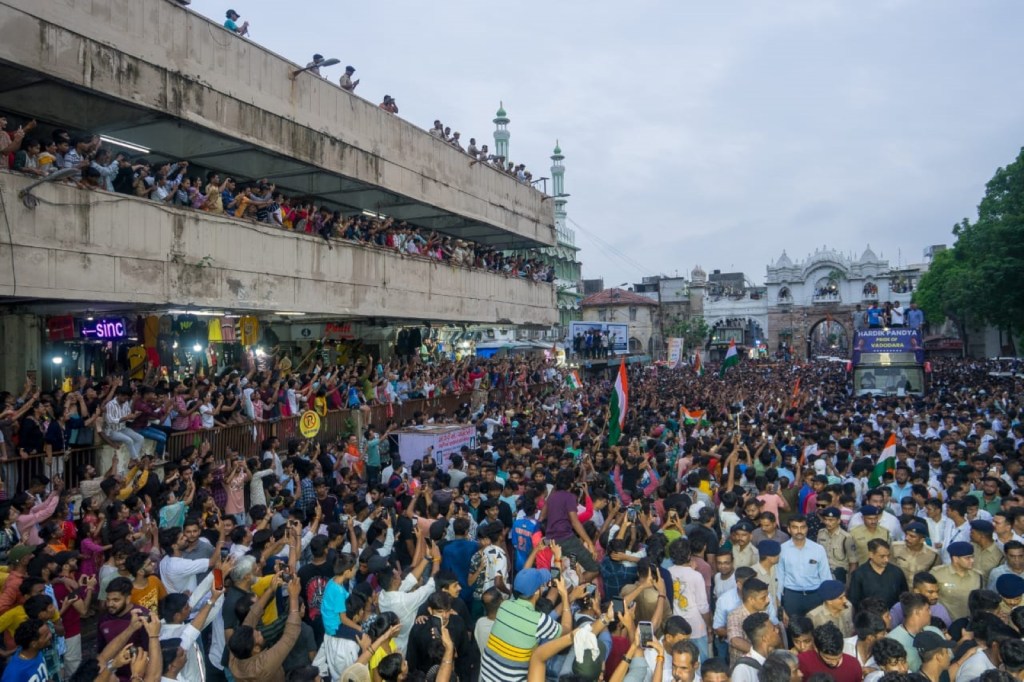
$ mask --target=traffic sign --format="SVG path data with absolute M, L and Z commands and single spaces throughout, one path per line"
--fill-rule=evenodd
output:
M 299 429 L 301 434 L 304 438 L 310 439 L 316 436 L 319 432 L 321 425 L 321 421 L 320 417 L 315 411 L 307 410 L 300 417 Z

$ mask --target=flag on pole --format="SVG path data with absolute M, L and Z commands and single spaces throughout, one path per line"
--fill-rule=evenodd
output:
M 878 462 L 869 477 L 869 487 L 874 488 L 880 485 L 882 477 L 886 472 L 894 471 L 896 458 L 896 437 L 895 433 L 891 433 L 882 452 Z
M 609 445 L 615 446 L 621 437 L 622 432 L 628 407 L 628 385 L 625 358 L 622 358 L 610 399 L 609 432 L 608 439 Z
M 571 389 L 575 390 L 579 390 L 583 385 L 581 380 L 576 370 L 572 370 L 566 377 L 566 383 Z
M 801 378 L 797 376 L 792 392 L 791 407 L 795 408 L 799 407 L 799 401 Z
M 693 364 L 693 368 L 698 377 L 703 376 L 704 374 L 704 369 L 703 364 L 701 358 L 701 353 L 699 349 L 695 352 Z
M 739 356 L 736 347 L 735 340 L 730 340 L 730 344 L 720 370 L 720 377 L 724 377 L 727 370 L 739 363 Z

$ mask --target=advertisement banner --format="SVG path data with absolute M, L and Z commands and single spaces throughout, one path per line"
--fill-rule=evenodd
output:
M 681 366 L 683 359 L 683 338 L 668 338 L 667 362 L 669 367 L 674 368 Z
M 853 365 L 859 365 L 862 353 L 884 354 L 903 353 L 913 353 L 917 363 L 924 363 L 924 346 L 920 331 L 909 328 L 879 328 L 862 330 L 856 332 L 853 351 Z
M 574 347 L 573 342 L 578 334 L 582 336 L 593 330 L 597 330 L 608 335 L 609 343 L 614 354 L 619 355 L 628 354 L 629 325 L 625 324 L 600 322 L 592 322 L 572 321 L 570 325 L 568 347 Z
M 399 454 L 404 462 L 410 463 L 416 459 L 422 459 L 425 453 L 430 450 L 439 467 L 446 471 L 449 467 L 451 455 L 459 453 L 464 446 L 472 450 L 477 446 L 477 431 L 473 425 L 424 425 L 426 426 L 413 427 L 397 431 L 399 446 Z

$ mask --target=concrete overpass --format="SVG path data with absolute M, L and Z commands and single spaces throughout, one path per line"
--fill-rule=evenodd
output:
M 6 210 L 0 214 L 0 249 L 0 298 L 0 303 L 32 306 L 48 301 L 66 301 L 65 308 L 103 303 L 102 309 L 175 305 L 258 312 L 299 311 L 332 319 L 380 318 L 550 326 L 558 322 L 552 285 L 469 268 L 453 267 L 422 257 L 405 256 L 391 250 L 336 240 L 331 250 L 323 239 L 237 219 L 163 205 L 144 199 L 49 182 L 31 191 L 38 204 L 31 209 L 18 196 L 33 180 L 14 173 L 0 173 L 0 200 Z
M 29 0 L 0 0 L 0 110 L 75 130 L 101 133 L 149 149 L 148 158 L 189 159 L 194 165 L 243 179 L 267 178 L 288 195 L 310 196 L 349 212 L 367 210 L 505 249 L 555 245 L 553 207 L 539 191 L 485 165 L 472 165 L 469 157 L 407 122 L 326 81 L 306 73 L 290 78 L 297 65 L 168 0 L 112 0 L 63 3 Z

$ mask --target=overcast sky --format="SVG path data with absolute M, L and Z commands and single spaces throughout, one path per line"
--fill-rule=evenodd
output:
M 491 121 L 501 99 L 511 119 L 510 159 L 528 164 L 535 177 L 550 176 L 550 155 L 557 137 L 565 155 L 569 218 L 575 223 L 585 278 L 603 277 L 607 287 L 653 274 L 688 274 L 693 266 L 743 271 L 758 284 L 784 247 L 796 261 L 823 244 L 858 257 L 867 244 L 895 264 L 920 262 L 926 245 L 952 242 L 951 226 L 966 215 L 972 217 L 994 169 L 1013 161 L 1024 140 L 1021 76 L 1024 3 L 1017 0 L 810 0 L 722 2 L 679 0 L 583 0 L 495 2 L 398 0 L 353 3 L 330 0 L 193 0 L 192 9 L 220 21 L 230 6 L 251 23 L 251 39 L 303 65 L 315 51 L 343 61 L 326 72 L 335 82 L 346 63 L 357 67 L 358 94 L 377 103 L 387 93 L 396 98 L 402 117 L 426 129 L 436 117 L 462 134 L 493 145 Z

